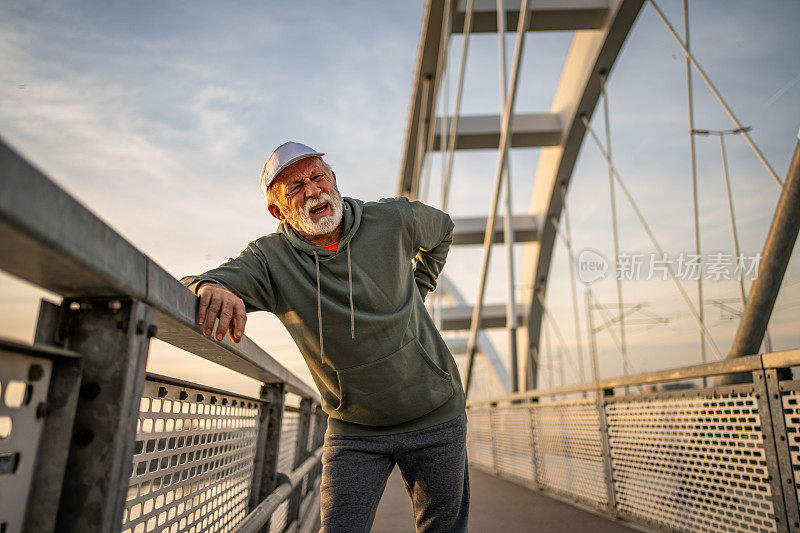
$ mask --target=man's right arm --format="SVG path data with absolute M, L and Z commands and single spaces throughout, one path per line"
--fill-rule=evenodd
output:
M 231 258 L 225 263 L 200 275 L 184 277 L 179 281 L 199 296 L 196 323 L 204 325 L 204 335 L 211 335 L 216 318 L 220 320 L 215 338 L 219 341 L 224 337 L 225 331 L 229 331 L 234 342 L 239 342 L 244 332 L 247 312 L 258 310 L 273 311 L 275 304 L 275 293 L 270 278 L 263 252 L 258 249 L 256 242 L 252 242 L 236 259 Z

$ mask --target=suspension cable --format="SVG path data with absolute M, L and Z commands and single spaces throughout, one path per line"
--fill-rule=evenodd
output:
M 728 204 L 734 250 L 735 255 L 740 261 L 740 250 L 737 227 L 735 217 L 727 159 L 726 149 L 724 139 L 724 135 L 728 133 L 736 134 L 738 131 L 730 131 L 708 132 L 711 134 L 716 133 L 719 137 L 722 160 L 724 182 Z M 740 274 L 738 282 L 740 301 L 743 314 L 747 300 L 743 278 Z M 771 339 L 767 328 L 764 341 L 766 352 L 772 352 Z
M 530 0 L 522 0 L 520 8 L 516 42 L 513 60 L 512 73 L 508 88 L 501 122 L 498 158 L 491 207 L 491 212 L 487 220 L 483 246 L 483 256 L 477 297 L 471 321 L 467 352 L 468 358 L 465 393 L 468 393 L 471 380 L 474 356 L 481 317 L 490 257 L 499 198 L 502 189 L 504 172 L 508 153 L 511 121 L 516 97 L 525 37 L 531 15 L 531 10 L 528 6 Z
M 515 242 L 513 219 L 512 190 L 510 161 L 508 159 L 504 170 L 505 192 L 505 210 L 504 229 L 507 269 L 507 298 L 506 321 L 509 345 L 509 357 L 511 369 L 512 380 L 511 384 L 512 392 L 519 392 L 517 332 L 518 322 L 515 286 L 514 242 Z M 500 105 L 504 109 L 507 79 L 505 45 L 505 12 L 503 0 L 497 0 L 496 4 L 498 37 Z
M 652 244 L 662 258 L 664 253 L 658 242 L 616 169 L 611 162 L 599 139 L 589 123 L 585 115 L 581 115 L 582 121 L 586 129 L 590 134 L 604 157 L 608 163 L 613 175 L 620 187 L 646 233 Z M 675 275 L 671 265 L 667 264 L 667 271 L 702 332 L 709 343 L 717 359 L 721 360 L 722 356 L 719 350 L 705 325 L 701 320 L 696 310 L 684 289 Z
M 696 150 L 695 136 L 692 73 L 691 61 L 686 56 L 686 70 L 690 147 L 692 187 L 693 217 L 695 244 L 695 252 L 698 258 L 701 258 L 701 251 L 699 221 L 699 205 L 697 179 Z M 688 0 L 682 0 L 686 46 L 687 53 L 690 49 L 690 28 L 689 21 Z M 704 322 L 704 308 L 702 276 L 699 276 L 697 281 L 698 303 L 698 312 L 700 320 Z M 704 365 L 707 361 L 706 344 L 701 332 L 700 337 L 701 361 Z M 707 377 L 703 376 L 703 387 L 707 386 Z
M 602 325 L 595 329 L 599 333 L 602 329 L 606 329 L 620 352 L 621 357 L 623 364 L 623 368 L 632 367 L 628 358 L 627 353 L 623 348 L 622 340 L 617 338 L 612 327 L 605 327 L 613 323 L 613 318 L 603 306 L 599 304 L 599 302 L 593 292 L 590 292 L 591 297 L 593 298 L 595 303 L 594 308 L 598 310 L 602 317 L 607 321 Z M 640 392 L 644 392 L 642 384 L 638 384 Z M 625 389 L 627 393 L 629 389 L 627 385 Z
M 449 112 L 449 76 L 450 72 L 449 63 L 449 36 L 450 28 L 448 15 L 444 29 L 448 34 L 447 49 L 444 55 L 444 63 L 442 75 L 443 79 L 442 99 L 443 115 L 445 118 L 442 122 L 442 131 L 440 135 L 440 152 L 441 172 L 440 179 L 443 183 L 445 170 L 446 137 L 448 124 L 446 118 Z M 434 291 L 431 295 L 431 301 L 430 306 L 433 311 L 432 315 L 438 328 L 441 329 L 442 323 L 441 308 L 442 310 L 442 299 L 439 295 L 439 291 Z M 427 186 L 424 193 L 427 199 Z
M 608 175 L 612 221 L 614 250 L 615 258 L 619 258 L 619 237 L 615 197 L 615 187 L 613 177 L 610 169 L 610 165 L 612 160 L 612 152 L 610 128 L 610 120 L 608 104 L 608 96 L 606 88 L 606 75 L 604 72 L 600 77 L 601 82 L 600 87 L 603 100 L 604 119 L 607 151 L 609 156 L 609 170 Z M 623 375 L 628 377 L 629 373 L 627 358 L 627 348 L 625 332 L 625 323 L 623 311 L 622 280 L 616 276 L 616 284 L 618 307 L 620 335 L 621 339 L 621 351 L 623 358 Z
M 559 224 L 554 221 L 554 226 L 559 234 L 565 242 L 569 254 L 570 270 L 571 273 L 570 280 L 576 343 L 578 354 L 580 382 L 585 382 L 585 367 L 583 350 L 581 338 L 581 329 L 578 306 L 578 298 L 576 284 L 577 268 L 572 247 L 572 241 L 570 221 L 566 196 L 566 185 L 563 183 L 559 189 L 562 201 L 562 210 L 566 233 L 566 238 L 560 234 Z
M 734 114 L 692 54 L 690 52 L 687 46 L 680 38 L 664 14 L 654 0 L 650 1 L 657 13 L 677 42 L 683 51 L 687 59 L 692 63 L 715 97 L 736 126 L 738 128 L 743 129 L 742 125 Z M 779 187 L 783 188 L 783 183 L 777 175 L 769 163 L 746 131 L 742 131 L 743 137 L 772 177 Z
M 579 382 L 583 383 L 586 379 L 585 376 L 584 361 L 582 347 L 582 343 L 580 339 L 580 328 L 579 317 L 577 307 L 577 292 L 574 279 L 571 279 L 573 306 L 576 335 L 576 344 L 578 351 L 578 355 L 577 359 L 579 364 L 578 369 Z M 576 261 L 572 247 L 570 234 L 565 235 L 554 216 L 551 220 L 556 231 L 556 235 L 560 238 L 567 249 L 572 277 L 577 276 L 577 272 L 572 272 Z M 549 311 L 539 291 L 535 295 L 539 301 L 544 313 L 548 313 Z M 567 231 L 569 231 L 569 220 L 568 213 L 564 210 L 565 219 Z
M 547 360 L 548 376 L 549 388 L 553 388 L 554 384 L 553 373 L 553 360 L 551 344 L 551 333 L 546 328 L 544 337 L 545 343 L 545 352 Z M 551 321 L 545 317 L 545 326 L 549 325 Z
M 588 325 L 587 330 L 590 342 L 590 358 L 594 382 L 599 382 L 599 363 L 597 353 L 597 349 L 594 326 L 593 323 L 593 312 L 591 302 L 591 297 L 592 291 L 590 286 L 587 286 L 585 290 L 585 301 Z
M 453 114 L 451 120 L 450 126 L 446 169 L 443 178 L 441 197 L 442 210 L 446 211 L 447 207 L 454 157 L 457 132 L 460 115 L 460 111 L 468 51 L 471 28 L 472 24 L 473 0 L 467 0 L 466 12 L 463 30 L 463 41 L 455 101 Z M 441 120 L 446 121 L 446 116 Z M 445 157 L 444 153 L 441 157 Z
M 539 300 L 545 316 L 551 321 L 558 343 L 565 352 L 569 353 L 566 347 L 566 343 L 557 323 L 554 319 L 549 309 L 545 303 L 541 294 L 537 292 L 537 297 Z M 583 378 L 579 375 L 578 368 L 575 362 L 572 358 L 565 358 L 570 362 L 576 377 L 581 379 L 580 383 L 583 383 Z

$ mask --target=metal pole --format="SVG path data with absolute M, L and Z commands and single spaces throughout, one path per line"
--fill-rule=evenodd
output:
M 602 154 L 608 162 L 613 175 L 620 187 L 651 242 L 658 253 L 663 257 L 664 253 L 655 237 L 633 199 L 607 155 L 595 132 L 591 127 L 585 115 L 581 116 L 583 124 L 594 140 Z M 698 325 L 711 346 L 718 360 L 723 359 L 714 341 L 704 324 L 700 319 L 688 296 L 672 270 L 671 266 L 667 265 L 667 270 L 671 278 L 680 294 Z
M 517 334 L 518 322 L 515 289 L 514 240 L 512 194 L 512 188 L 510 172 L 510 161 L 507 161 L 504 173 L 506 200 L 506 215 L 504 221 L 504 232 L 506 248 L 507 272 L 507 317 L 506 321 L 508 330 L 510 362 L 512 381 L 511 386 L 512 392 L 519 392 Z M 500 73 L 500 101 L 501 107 L 505 107 L 506 78 L 505 31 L 505 13 L 503 0 L 496 0 Z
M 445 55 L 445 63 L 442 75 L 443 79 L 442 102 L 443 108 L 442 131 L 440 137 L 440 162 L 441 166 L 440 187 L 444 185 L 447 163 L 446 156 L 449 136 L 449 132 L 447 118 L 449 115 L 449 81 L 450 77 L 449 60 L 449 40 L 448 42 L 448 49 Z M 444 205 L 442 204 L 442 208 L 444 211 Z M 449 32 L 449 23 L 447 28 Z
M 751 288 L 748 302 L 734 340 L 730 353 L 729 358 L 739 357 L 756 353 L 760 346 L 770 318 L 800 227 L 800 131 L 786 179 L 763 250 L 757 277 Z M 733 374 L 720 379 L 719 383 L 734 383 L 744 381 L 742 374 Z
M 620 349 L 622 354 L 623 366 L 623 375 L 628 376 L 629 372 L 627 354 L 625 331 L 625 322 L 623 309 L 622 286 L 622 282 L 619 276 L 616 276 L 616 284 L 618 304 L 619 322 L 621 344 Z M 619 256 L 619 242 L 616 207 L 615 202 L 614 180 L 609 162 L 609 170 L 608 175 L 610 191 L 610 200 L 612 219 L 613 239 L 615 258 Z M 606 142 L 607 150 L 610 162 L 612 159 L 612 151 L 610 133 L 610 123 L 608 105 L 608 98 L 606 90 L 606 74 L 601 75 L 601 92 L 603 96 L 603 102 Z
M 571 238 L 571 231 L 567 207 L 566 194 L 566 186 L 563 184 L 560 188 L 562 199 L 562 210 L 564 219 L 566 234 L 566 243 L 570 260 L 571 270 L 570 280 L 574 319 L 576 344 L 578 352 L 579 378 L 581 383 L 585 381 L 585 367 L 582 347 L 579 315 L 578 306 L 578 300 L 576 284 L 576 279 L 577 274 L 574 254 L 572 249 Z M 556 229 L 559 226 L 555 225 Z
M 417 197 L 420 187 L 420 177 L 422 164 L 425 154 L 423 147 L 424 132 L 425 122 L 422 117 L 418 120 L 417 144 L 415 156 L 411 194 L 412 198 Z M 421 101 L 424 108 L 430 90 L 431 80 L 430 76 L 425 76 L 422 81 Z
M 692 76 L 691 62 L 687 56 L 686 61 L 687 95 L 689 122 L 692 186 L 693 216 L 695 243 L 695 249 L 697 256 L 701 259 L 701 252 L 699 222 L 699 210 L 696 161 L 696 147 L 694 133 L 694 122 Z M 704 305 L 702 281 L 702 274 L 697 279 L 698 303 L 698 313 L 700 321 L 704 323 Z M 686 49 L 688 54 L 690 42 L 688 0 L 683 0 L 683 8 L 686 44 Z M 700 337 L 701 363 L 706 363 L 707 359 L 705 339 L 701 332 Z M 707 377 L 703 376 L 703 386 L 707 387 Z
M 740 249 L 737 229 L 734 212 L 726 151 L 724 140 L 724 135 L 728 133 L 735 134 L 740 132 L 735 130 L 727 132 L 718 132 L 720 143 L 723 167 L 723 173 L 725 182 L 732 232 L 735 257 L 740 258 Z M 745 308 L 747 300 L 743 277 L 739 275 L 739 290 L 742 313 Z M 764 342 L 766 352 L 772 352 L 772 345 L 769 333 L 769 328 L 766 329 Z
M 544 337 L 545 343 L 545 351 L 547 359 L 548 379 L 548 383 L 550 388 L 554 387 L 554 379 L 552 348 L 550 340 L 551 333 L 548 328 L 550 323 L 548 319 L 547 315 L 545 315 L 545 333 Z M 542 361 L 540 359 L 540 366 L 544 366 Z
M 591 300 L 591 290 L 588 286 L 585 291 L 585 297 L 588 325 L 588 329 L 590 337 L 590 347 L 591 363 L 593 379 L 596 383 L 599 381 L 598 359 L 594 327 L 593 322 L 593 314 Z
M 743 129 L 743 127 L 723 98 L 690 52 L 687 46 L 680 38 L 654 0 L 649 0 L 661 19 L 680 46 L 687 58 L 695 67 L 700 75 L 728 115 L 739 129 Z M 749 136 L 746 131 L 742 131 L 743 135 L 748 144 L 779 186 L 783 188 L 783 184 L 764 156 Z
M 559 347 L 565 353 L 567 353 L 566 344 L 558 326 L 557 322 L 553 319 L 552 315 L 546 305 L 540 292 L 536 292 L 536 296 L 542 307 L 544 316 L 549 316 L 550 324 L 553 328 L 553 332 L 554 332 L 559 343 Z M 576 366 L 575 368 L 575 375 L 578 376 L 579 373 Z M 584 382 L 581 379 L 580 383 Z
M 724 138 L 724 133 L 720 132 L 718 135 L 720 143 L 723 171 L 724 182 L 726 189 L 726 194 L 728 203 L 734 251 L 736 257 L 739 257 L 740 253 L 739 243 L 734 211 L 726 153 Z M 746 300 L 743 278 L 739 275 L 739 288 L 740 302 L 743 310 L 745 308 Z
M 463 31 L 463 40 L 462 53 L 459 70 L 459 75 L 453 113 L 451 120 L 449 135 L 446 172 L 443 177 L 441 196 L 441 200 L 442 210 L 446 211 L 453 164 L 458 124 L 460 116 L 460 110 L 467 58 L 472 16 L 473 0 L 467 0 L 467 6 Z M 443 116 L 443 122 L 447 119 Z
M 488 216 L 483 248 L 483 256 L 477 301 L 473 310 L 467 353 L 468 359 L 465 391 L 468 395 L 472 372 L 475 352 L 484 296 L 495 223 L 500 193 L 502 189 L 504 169 L 508 152 L 510 124 L 517 92 L 518 82 L 526 30 L 530 19 L 530 10 L 528 6 L 528 0 L 522 0 L 519 17 L 511 80 L 507 92 L 501 126 L 498 157 L 490 216 Z

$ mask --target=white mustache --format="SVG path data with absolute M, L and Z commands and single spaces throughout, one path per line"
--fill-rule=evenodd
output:
M 315 205 L 310 205 L 313 200 L 309 199 L 309 200 L 303 208 L 306 215 L 310 215 L 310 210 L 314 209 L 323 205 L 326 203 L 331 203 L 332 197 L 327 193 L 322 193 L 317 199 Z

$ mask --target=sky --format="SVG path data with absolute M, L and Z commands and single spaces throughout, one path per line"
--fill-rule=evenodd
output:
M 0 136 L 71 194 L 176 277 L 203 272 L 238 254 L 251 240 L 276 230 L 258 186 L 258 173 L 269 152 L 288 139 L 306 143 L 327 154 L 343 194 L 367 200 L 395 196 L 424 2 L 258 2 L 44 2 L 0 1 Z M 644 6 L 608 80 L 614 163 L 664 249 L 672 254 L 694 251 L 684 63 L 680 50 L 649 4 Z M 800 2 L 790 1 L 708 1 L 691 3 L 692 51 L 783 180 L 800 124 L 800 41 L 794 22 L 800 19 Z M 629 327 L 628 350 L 632 369 L 643 371 L 699 362 L 698 334 L 688 309 L 670 281 L 631 281 L 623 285 L 624 301 L 646 303 L 648 310 L 670 323 Z M 586 138 L 567 194 L 574 249 L 591 248 L 613 258 L 607 167 L 596 146 Z M 778 188 L 740 137 L 727 139 L 736 217 L 743 252 L 760 252 L 778 197 Z M 547 295 L 551 354 L 543 354 L 543 384 L 559 382 L 557 351 L 561 351 L 567 381 L 577 381 L 577 355 L 587 347 L 585 324 L 576 343 L 566 247 L 556 246 Z M 569 31 L 528 34 L 516 108 L 518 112 L 548 112 L 572 35 Z M 718 143 L 715 138 L 697 137 L 702 251 L 733 251 Z M 497 155 L 493 150 L 456 154 L 449 212 L 455 217 L 487 215 Z M 495 35 L 476 35 L 470 42 L 462 114 L 499 113 L 497 42 Z M 154 340 L 148 369 L 184 379 L 254 393 L 256 383 Z M 39 297 L 58 298 L 0 273 L 0 336 L 30 343 Z M 312 383 L 304 361 L 277 319 L 265 313 L 250 314 L 246 333 L 295 374 Z M 800 267 L 794 254 L 770 326 L 775 350 L 800 346 L 796 325 L 800 312 Z M 510 156 L 514 212 L 527 213 L 539 150 L 518 149 Z M 471 302 L 477 293 L 480 247 L 453 248 L 445 271 Z M 694 75 L 696 127 L 725 130 L 733 125 L 698 77 Z M 621 249 L 641 253 L 654 251 L 630 208 L 617 189 Z M 737 325 L 706 303 L 709 328 L 724 355 Z M 602 377 L 621 374 L 621 359 L 607 331 L 597 335 Z M 498 250 L 493 259 L 487 302 L 504 302 L 504 260 Z M 449 93 L 439 104 L 452 110 L 462 39 L 455 35 L 450 48 Z M 442 164 L 438 155 L 430 158 L 431 185 L 425 200 L 437 205 Z M 705 299 L 738 297 L 734 282 L 708 282 Z M 600 302 L 615 302 L 616 286 L 610 277 L 591 286 Z M 682 28 L 680 1 L 658 2 L 676 27 Z M 602 134 L 604 123 L 600 106 L 591 123 Z M 505 359 L 504 332 L 491 333 Z M 516 281 L 518 291 L 532 282 L 523 271 Z M 696 285 L 683 284 L 696 306 Z M 516 36 L 507 35 L 508 63 Z M 516 260 L 520 272 L 522 251 L 517 245 Z M 555 328 L 565 337 L 561 347 Z

